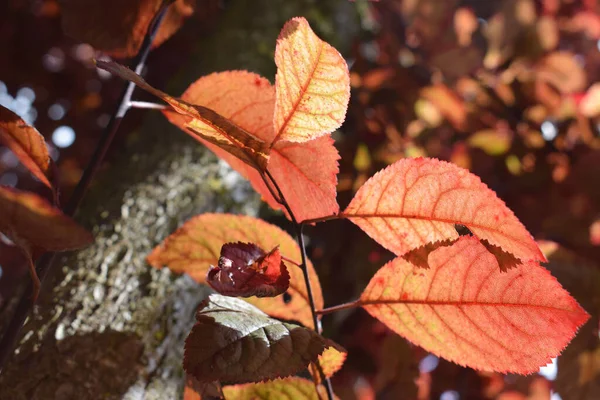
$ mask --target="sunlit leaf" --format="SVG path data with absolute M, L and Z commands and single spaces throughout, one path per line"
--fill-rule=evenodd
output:
M 283 293 L 288 289 L 290 277 L 285 265 L 282 260 L 278 246 L 267 253 L 259 247 L 251 243 L 227 243 L 223 245 L 217 266 L 211 266 L 207 276 L 207 281 L 211 287 L 219 293 L 227 296 L 242 297 L 274 297 Z
M 589 316 L 546 270 L 534 262 L 528 262 L 502 273 L 495 259 L 475 237 L 464 236 L 451 246 L 438 249 L 429 255 L 429 269 L 419 268 L 398 257 L 378 270 L 359 300 L 363 307 L 372 315 L 383 322 L 391 329 L 414 343 L 435 354 L 462 365 L 478 369 L 503 372 L 532 373 L 558 355 L 573 337 L 580 326 L 588 320 Z
M 186 340 L 183 365 L 186 372 L 201 382 L 218 380 L 233 383 L 253 382 L 291 375 L 307 367 L 309 363 L 315 361 L 325 348 L 338 345 L 321 336 L 311 329 L 273 319 L 255 307 L 239 299 L 212 294 L 201 306 L 196 316 L 196 323 Z
M 106 0 L 102 1 L 88 0 L 58 0 L 60 6 L 63 28 L 67 35 L 71 36 L 82 42 L 86 42 L 108 54 L 118 57 L 132 57 L 138 52 L 150 23 L 158 11 L 163 1 L 159 0 L 129 0 L 124 2 L 120 0 Z M 177 31 L 186 17 L 192 14 L 195 2 L 191 0 L 177 0 L 169 8 L 160 26 L 153 42 L 154 47 L 159 46 Z
M 491 130 L 482 130 L 475 133 L 469 137 L 468 142 L 469 145 L 474 148 L 479 148 L 489 155 L 494 156 L 505 154 L 511 146 L 512 136 L 509 132 L 498 131 L 489 129 Z
M 525 228 L 503 202 L 476 176 L 467 171 L 449 163 L 433 159 L 418 158 L 401 160 L 376 174 L 361 187 L 343 214 L 379 243 L 397 255 L 402 255 L 411 250 L 429 243 L 459 237 L 453 225 L 458 224 L 466 226 L 472 233 L 522 260 L 545 260 L 535 242 Z
M 347 352 L 339 348 L 329 347 L 318 357 L 319 366 L 326 378 L 329 378 L 341 369 L 347 357 Z M 315 363 L 310 363 L 309 369 L 314 381 L 320 383 L 321 381 L 321 375 Z
M 279 141 L 271 148 L 268 170 L 274 177 L 298 221 L 334 214 L 340 210 L 336 200 L 336 191 L 339 155 L 330 137 L 322 137 L 302 144 Z M 274 135 L 272 123 L 275 100 L 274 87 L 265 79 L 255 74 L 243 71 L 229 71 L 210 75 L 201 78 L 189 87 L 182 96 L 182 100 L 192 104 L 204 105 L 214 110 L 242 128 L 271 145 Z M 185 117 L 168 110 L 165 114 L 170 121 L 199 140 L 248 180 L 268 204 L 275 209 L 284 208 L 275 200 L 258 172 L 232 155 L 194 134 L 186 125 Z M 213 87 L 220 87 L 221 91 L 216 91 Z
M 6 146 L 16 155 L 23 165 L 43 183 L 49 187 L 53 187 L 48 179 L 51 161 L 44 138 L 35 128 L 29 125 L 16 114 L 0 105 L 0 143 Z
M 297 17 L 287 22 L 282 29 L 278 39 L 275 54 L 275 61 L 278 68 L 276 78 L 276 104 L 274 118 L 275 141 L 282 140 L 297 142 L 305 142 L 330 133 L 339 127 L 344 121 L 350 95 L 350 80 L 347 64 L 337 50 L 316 36 L 305 18 Z
M 320 400 L 324 399 L 326 395 L 322 387 L 319 387 L 319 394 L 317 393 L 314 382 L 304 378 L 296 377 L 288 377 L 267 382 L 251 384 L 243 384 L 223 387 L 224 396 L 228 400 L 278 400 L 282 399 L 307 400 Z
M 278 245 L 290 276 L 290 285 L 286 295 L 273 298 L 252 298 L 246 299 L 268 314 L 278 318 L 298 321 L 307 326 L 312 327 L 312 318 L 302 271 L 286 259 L 299 264 L 301 260 L 300 250 L 295 240 L 288 234 L 279 228 L 257 218 L 227 214 L 203 214 L 191 219 L 171 235 L 148 256 L 148 262 L 156 268 L 167 267 L 177 273 L 186 273 L 198 282 L 205 283 L 207 273 L 211 264 L 217 264 L 222 244 L 229 242 L 252 242 L 264 249 L 272 249 Z M 315 302 L 317 309 L 323 308 L 323 299 L 318 277 L 310 261 L 308 261 L 308 269 Z
M 24 241 L 28 244 L 52 251 L 58 251 L 71 250 L 83 247 L 93 242 L 93 236 L 79 225 L 45 200 L 35 194 L 21 191 L 0 185 L 0 231 L 6 234 L 9 238 Z
M 98 60 L 96 62 L 98 67 L 106 70 L 124 79 L 132 82 L 143 89 L 167 102 L 175 111 L 185 117 L 185 127 L 203 139 L 232 154 L 249 165 L 262 171 L 266 169 L 269 158 L 269 149 L 267 143 L 237 125 L 230 120 L 211 109 L 201 105 L 192 105 L 183 100 L 177 99 L 149 85 L 139 76 L 129 69 L 117 63 Z

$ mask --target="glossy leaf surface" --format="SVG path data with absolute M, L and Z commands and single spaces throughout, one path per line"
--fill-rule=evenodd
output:
M 533 373 L 561 352 L 589 316 L 546 270 L 534 262 L 528 262 L 502 273 L 495 259 L 475 237 L 463 236 L 453 246 L 438 248 L 429 255 L 429 269 L 419 268 L 398 257 L 378 270 L 361 297 L 361 304 L 369 313 L 405 338 L 431 352 L 456 363 L 478 369 L 502 372 Z
M 223 245 L 217 266 L 211 266 L 207 276 L 207 281 L 212 288 L 222 295 L 244 297 L 254 296 L 259 297 L 274 297 L 283 293 L 288 289 L 290 277 L 277 246 L 268 253 L 252 243 L 237 243 L 227 243 Z
M 49 187 L 53 187 L 48 179 L 51 161 L 44 138 L 35 128 L 29 125 L 16 114 L 0 105 L 0 143 L 9 148 L 17 157 L 25 167 L 43 183 Z
M 278 68 L 276 78 L 276 103 L 274 121 L 275 141 L 282 140 L 297 142 L 305 142 L 330 133 L 339 127 L 344 121 L 350 95 L 349 71 L 346 62 L 336 49 L 317 37 L 304 17 L 297 17 L 287 22 L 280 33 L 275 53 L 275 61 Z
M 465 226 L 478 237 L 485 240 L 522 260 L 546 260 L 529 233 L 503 201 L 476 176 L 466 170 L 449 163 L 433 159 L 418 158 L 400 160 L 376 174 L 361 187 L 343 214 L 360 227 L 370 236 L 386 248 L 400 256 L 411 250 L 429 243 L 459 237 L 453 225 L 460 224 Z
M 263 248 L 270 249 L 278 246 L 282 256 L 297 263 L 301 260 L 300 250 L 295 240 L 288 234 L 279 228 L 256 218 L 229 214 L 203 214 L 191 219 L 171 235 L 148 256 L 148 262 L 156 268 L 167 267 L 177 273 L 186 273 L 200 283 L 206 283 L 206 275 L 211 265 L 218 261 L 222 243 L 233 242 L 252 242 Z M 247 300 L 270 315 L 279 318 L 299 321 L 305 325 L 312 327 L 312 318 L 302 271 L 284 259 L 290 276 L 290 285 L 287 292 L 289 299 L 282 296 L 274 298 L 250 298 Z M 318 278 L 310 260 L 308 266 L 316 307 L 323 308 L 323 298 Z
M 196 323 L 186 340 L 183 365 L 186 372 L 200 381 L 224 381 L 232 383 L 244 383 L 289 376 L 305 368 L 321 354 L 326 347 L 335 346 L 333 342 L 324 338 L 311 329 L 273 319 L 255 307 L 242 300 L 213 294 L 201 306 L 196 316 Z

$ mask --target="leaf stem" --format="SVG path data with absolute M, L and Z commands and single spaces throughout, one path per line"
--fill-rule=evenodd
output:
M 167 105 L 157 103 L 142 101 L 131 101 L 129 102 L 129 106 L 130 108 L 143 109 L 148 109 L 163 110 L 169 107 L 165 106 Z
M 348 309 L 357 308 L 361 306 L 362 304 L 359 298 L 357 300 L 350 302 L 344 303 L 334 306 L 322 309 L 323 310 L 317 310 L 316 313 L 320 315 L 324 315 Z
M 128 83 L 121 94 L 118 105 L 102 135 L 90 160 L 82 176 L 63 210 L 66 215 L 73 216 L 77 210 L 92 180 L 99 168 L 109 147 L 115 136 L 122 120 L 129 109 L 132 94 L 135 87 L 134 83 Z M 34 304 L 31 300 L 30 295 L 35 292 L 35 285 L 30 279 L 26 290 L 22 293 L 17 306 L 0 340 L 0 373 L 12 353 L 20 332 Z M 135 67 L 136 72 L 141 73 L 151 49 L 152 42 L 166 14 L 168 8 L 174 0 L 163 0 L 161 7 L 149 25 L 139 52 L 132 63 Z M 36 271 L 42 286 L 55 258 L 55 253 L 49 252 L 42 255 L 37 262 Z
M 306 248 L 303 235 L 304 222 L 298 223 L 287 201 L 275 179 L 267 169 L 261 176 L 273 196 L 286 210 L 295 227 L 297 239 L 301 252 L 301 264 L 298 266 L 302 269 L 310 307 L 315 331 L 320 334 L 322 329 L 315 305 L 313 293 L 307 266 L 307 261 Z M 318 370 L 327 393 L 328 400 L 334 400 L 333 390 L 330 379 L 326 377 L 318 360 L 314 362 Z M 277 196 L 274 194 L 276 190 Z
M 345 219 L 346 217 L 344 214 L 340 213 L 338 214 L 337 214 L 326 216 L 309 219 L 304 220 L 303 219 L 302 224 L 312 224 L 320 222 L 324 222 L 332 220 L 336 220 Z

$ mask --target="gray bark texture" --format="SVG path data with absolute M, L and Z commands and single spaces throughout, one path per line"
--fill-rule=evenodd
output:
M 185 276 L 174 276 L 167 269 L 157 270 L 149 267 L 144 259 L 153 248 L 191 216 L 205 212 L 229 212 L 255 214 L 258 209 L 258 198 L 243 180 L 191 138 L 169 125 L 159 113 L 149 112 L 140 131 L 131 133 L 116 159 L 99 177 L 86 197 L 77 219 L 95 233 L 95 244 L 81 251 L 58 257 L 33 313 L 23 329 L 16 351 L 0 377 L 0 399 L 180 399 L 184 383 L 182 368 L 183 342 L 193 323 L 195 308 L 208 292 Z M 286 20 L 296 15 L 306 15 L 320 34 L 334 45 L 340 45 L 336 38 L 351 37 L 348 33 L 353 6 L 345 0 L 323 2 L 306 0 L 239 0 L 228 2 L 215 33 L 200 40 L 193 54 L 167 91 L 174 94 L 180 93 L 188 84 L 206 73 L 229 69 L 248 69 L 274 79 L 273 52 L 277 35 Z

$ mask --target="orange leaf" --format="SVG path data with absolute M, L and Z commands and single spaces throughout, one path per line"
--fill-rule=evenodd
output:
M 227 214 L 202 214 L 191 219 L 169 237 L 148 256 L 148 262 L 156 268 L 167 267 L 177 273 L 186 273 L 199 283 L 205 283 L 207 273 L 211 264 L 215 264 L 219 258 L 221 246 L 227 242 L 252 242 L 263 248 L 273 248 L 278 246 L 282 256 L 299 263 L 301 259 L 299 247 L 291 236 L 279 228 L 256 218 Z M 298 267 L 285 261 L 290 277 L 290 285 L 286 296 L 271 298 L 251 298 L 247 300 L 273 317 L 298 321 L 312 328 L 312 318 L 302 271 Z M 318 277 L 310 261 L 308 261 L 308 268 L 317 310 L 323 307 L 323 299 Z
M 323 137 L 301 144 L 277 141 L 271 150 L 268 170 L 276 180 L 298 221 L 336 214 L 339 210 L 336 198 L 336 191 L 339 155 L 330 137 Z M 209 107 L 270 145 L 274 136 L 271 120 L 273 115 L 275 96 L 274 88 L 267 80 L 255 74 L 244 71 L 229 71 L 210 75 L 201 78 L 191 85 L 182 96 L 182 100 L 192 104 L 199 104 Z M 281 205 L 274 199 L 258 172 L 232 155 L 196 135 L 186 127 L 185 117 L 168 110 L 164 115 L 173 123 L 200 141 L 242 175 L 249 180 L 254 188 L 273 209 L 282 209 Z M 216 92 L 215 87 L 221 89 Z
M 328 347 L 318 358 L 319 364 L 326 378 L 330 378 L 341 369 L 347 357 L 347 352 L 334 347 Z M 321 379 L 320 374 L 314 362 L 309 366 L 309 370 L 315 382 L 320 383 Z
M 232 154 L 249 165 L 262 171 L 266 169 L 269 158 L 269 149 L 266 143 L 211 109 L 200 105 L 192 105 L 182 100 L 176 99 L 161 91 L 154 88 L 147 83 L 138 75 L 126 67 L 113 62 L 98 61 L 96 61 L 98 67 L 131 82 L 168 103 L 175 111 L 184 117 L 184 125 L 190 132 Z
M 223 386 L 223 392 L 227 400 L 268 400 L 283 399 L 306 400 L 318 400 L 326 398 L 326 393 L 323 387 L 319 386 L 319 394 L 315 389 L 315 383 L 305 378 L 297 377 L 289 377 L 282 379 L 278 379 L 266 382 L 242 384 L 227 386 Z
M 502 200 L 473 174 L 452 164 L 434 159 L 418 158 L 400 160 L 376 174 L 361 187 L 343 214 L 379 243 L 399 256 L 413 249 L 435 241 L 458 238 L 454 225 L 459 224 L 464 225 L 474 234 L 520 259 L 545 261 L 545 258 L 528 232 Z
M 26 241 L 27 244 L 35 246 L 51 251 L 62 251 L 80 248 L 94 242 L 91 234 L 45 200 L 34 194 L 0 186 L 0 231 L 5 233 L 9 238 L 14 239 L 18 242 Z
M 120 0 L 106 0 L 99 2 L 95 0 L 59 0 L 61 11 L 63 29 L 69 35 L 83 42 L 89 43 L 96 48 L 116 57 L 131 57 L 137 54 L 149 25 L 161 6 L 162 0 L 131 0 L 124 2 Z M 184 18 L 192 14 L 194 2 L 189 0 L 177 0 L 168 10 L 153 41 L 153 47 L 159 46 L 177 31 L 183 22 Z
M 305 18 L 297 17 L 287 22 L 281 31 L 277 41 L 275 60 L 278 68 L 276 76 L 276 103 L 274 119 L 275 141 L 282 140 L 297 142 L 305 142 L 330 133 L 339 127 L 344 122 L 350 95 L 350 79 L 346 62 L 336 49 L 316 36 Z
M 33 127 L 29 125 L 16 114 L 0 105 L 0 142 L 7 147 L 16 155 L 23 165 L 43 183 L 52 189 L 52 186 L 48 179 L 50 164 L 50 159 L 45 140 L 41 134 Z
M 222 246 L 219 261 L 216 267 L 212 265 L 207 275 L 207 281 L 211 287 L 219 293 L 227 296 L 242 297 L 275 297 L 285 292 L 289 286 L 289 274 L 282 260 L 278 247 L 265 254 L 263 249 L 253 244 L 237 242 L 238 243 L 227 243 Z
M 371 315 L 383 322 L 391 329 L 423 348 L 456 363 L 474 368 L 503 372 L 532 373 L 558 355 L 573 337 L 580 326 L 588 320 L 589 316 L 546 270 L 534 262 L 528 262 L 502 273 L 495 259 L 475 237 L 463 236 L 453 246 L 440 248 L 430 254 L 428 271 L 417 267 L 400 258 L 393 260 L 378 271 L 361 296 L 360 303 Z

